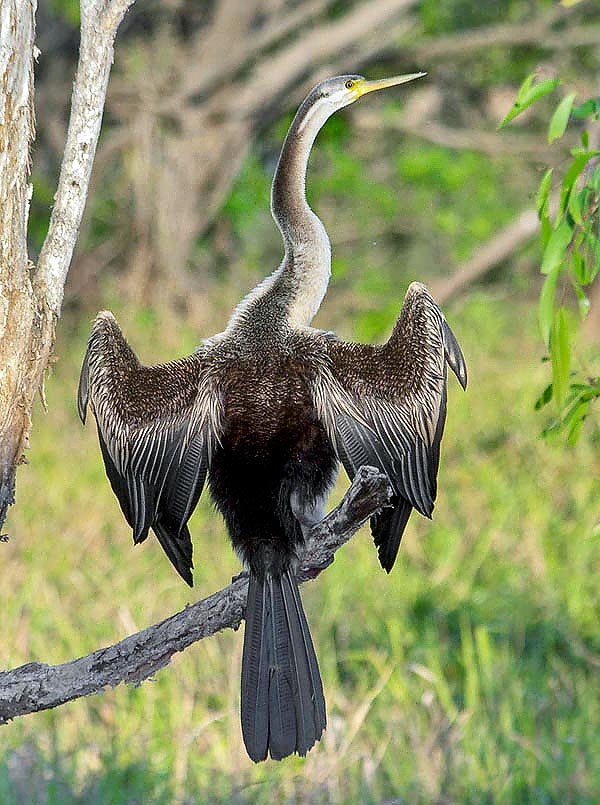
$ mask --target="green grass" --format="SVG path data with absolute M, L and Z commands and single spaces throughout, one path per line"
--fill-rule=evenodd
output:
M 597 585 L 600 547 L 590 536 L 598 519 L 597 432 L 589 428 L 575 449 L 546 445 L 536 437 L 544 420 L 531 409 L 546 374 L 540 361 L 533 305 L 482 293 L 447 312 L 464 348 L 470 371 L 469 391 L 464 395 L 451 377 L 448 421 L 440 475 L 440 492 L 433 523 L 413 515 L 394 572 L 388 577 L 380 569 L 366 528 L 338 553 L 334 565 L 302 591 L 323 674 L 329 717 L 326 736 L 307 758 L 253 765 L 243 752 L 238 715 L 241 633 L 227 632 L 192 647 L 140 688 L 123 687 L 19 720 L 0 729 L 0 799 L 1 803 L 264 801 L 359 802 L 451 800 L 469 802 L 596 802 L 600 795 L 600 651 Z M 1 666 L 10 667 L 32 660 L 60 663 L 122 638 L 226 584 L 238 568 L 221 522 L 205 495 L 191 523 L 195 546 L 196 586 L 192 592 L 180 582 L 154 539 L 135 549 L 103 472 L 93 426 L 83 429 L 77 420 L 74 396 L 89 319 L 62 321 L 55 369 L 47 383 L 48 415 L 36 410 L 30 463 L 19 472 L 18 499 L 6 526 L 11 542 L 0 546 L 3 561 Z M 151 312 L 128 313 L 115 308 L 142 360 L 162 360 L 192 349 L 198 335 Z

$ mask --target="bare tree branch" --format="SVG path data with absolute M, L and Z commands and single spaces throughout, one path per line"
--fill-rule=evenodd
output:
M 523 155 L 533 155 L 541 159 L 556 153 L 556 149 L 552 149 L 537 138 L 522 133 L 501 135 L 497 132 L 480 129 L 451 127 L 432 120 L 413 120 L 406 114 L 390 115 L 382 122 L 380 114 L 362 110 L 354 117 L 359 127 L 369 130 L 379 131 L 392 128 L 438 145 L 457 150 L 471 150 L 489 154 L 494 156 L 506 154 Z
M 40 253 L 34 284 L 38 299 L 43 300 L 56 317 L 60 316 L 64 287 L 86 202 L 90 178 L 100 131 L 109 76 L 113 58 L 113 45 L 118 26 L 133 0 L 116 0 L 106 3 L 101 0 L 81 0 L 81 37 L 79 63 L 73 89 L 71 112 L 67 139 L 57 192 L 47 235 Z
M 226 628 L 237 629 L 243 617 L 247 593 L 247 579 L 243 576 L 237 578 L 226 588 L 188 607 L 163 621 L 126 638 L 114 645 L 95 651 L 84 657 L 56 666 L 34 662 L 0 673 L 0 724 L 5 724 L 15 717 L 55 707 L 79 697 L 100 692 L 107 686 L 115 686 L 124 681 L 138 683 L 151 676 L 169 663 L 172 656 L 195 642 Z M 392 491 L 388 478 L 373 467 L 361 467 L 341 503 L 320 523 L 314 527 L 304 555 L 300 559 L 298 577 L 302 582 L 312 578 L 333 561 L 334 553 L 375 513 L 390 502 Z
M 512 222 L 478 249 L 473 256 L 453 273 L 448 279 L 440 280 L 432 286 L 432 294 L 438 303 L 442 304 L 455 297 L 471 284 L 505 261 L 537 235 L 540 224 L 536 209 L 529 209 L 524 211 Z M 554 192 L 550 197 L 550 209 L 555 210 L 558 204 L 559 192 Z
M 248 0 L 241 12 L 239 2 L 224 0 L 215 5 L 214 15 L 187 42 L 171 48 L 167 33 L 161 59 L 156 58 L 155 44 L 141 50 L 146 69 L 125 69 L 111 86 L 108 108 L 122 126 L 103 141 L 102 150 L 110 146 L 112 136 L 126 139 L 124 169 L 128 177 L 127 192 L 133 194 L 132 226 L 122 261 L 127 265 L 127 286 L 134 298 L 153 299 L 159 287 L 163 305 L 167 292 L 174 301 L 187 295 L 189 262 L 199 235 L 213 223 L 253 141 L 254 131 L 274 116 L 284 94 L 297 99 L 311 84 L 333 70 L 356 72 L 357 60 L 370 52 L 375 40 L 377 50 L 396 41 L 399 25 L 409 26 L 409 14 L 417 0 L 379 0 L 355 4 L 332 18 L 324 14 L 331 2 L 314 0 L 291 10 L 289 5 L 275 0 L 267 12 L 261 0 Z M 266 18 L 262 29 L 256 30 L 254 22 L 261 13 Z M 164 126 L 165 115 L 175 125 Z

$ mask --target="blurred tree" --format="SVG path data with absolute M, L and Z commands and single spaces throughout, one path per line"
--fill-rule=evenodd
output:
M 515 165 L 509 186 L 522 175 L 523 193 L 540 152 L 539 140 L 520 131 L 509 141 L 494 134 L 498 106 L 508 105 L 512 85 L 537 64 L 562 66 L 568 72 L 589 56 L 598 37 L 598 9 L 592 0 L 571 8 L 542 0 L 527 4 L 511 0 L 481 3 L 451 0 L 435 3 L 412 0 L 380 0 L 342 4 L 328 0 L 295 4 L 282 0 L 253 0 L 242 7 L 234 0 L 214 0 L 203 5 L 156 0 L 135 8 L 127 21 L 120 62 L 113 76 L 107 102 L 108 117 L 99 150 L 92 206 L 70 288 L 70 298 L 81 297 L 108 270 L 120 272 L 129 298 L 179 307 L 200 304 L 223 252 L 223 266 L 232 266 L 242 253 L 220 214 L 244 165 L 253 159 L 267 221 L 265 194 L 278 145 L 268 128 L 285 110 L 284 101 L 293 106 L 316 79 L 335 72 L 356 72 L 387 61 L 386 73 L 430 69 L 428 84 L 413 91 L 404 114 L 390 112 L 382 127 L 380 114 L 356 109 L 350 118 L 375 137 L 383 133 L 399 141 L 426 140 L 447 150 L 444 155 L 415 145 L 412 156 L 421 148 L 425 159 L 439 159 L 438 175 L 454 170 L 456 150 L 485 154 L 481 163 L 505 172 L 501 158 L 511 156 Z M 40 191 L 51 185 L 51 169 L 59 160 L 64 104 L 57 102 L 57 75 L 50 80 L 50 66 L 65 50 L 51 50 L 40 68 L 39 115 L 45 133 L 53 132 L 45 170 L 38 173 Z M 423 243 L 457 227 L 449 219 L 426 218 L 419 209 L 396 210 L 406 219 L 402 229 L 421 232 Z M 72 2 L 59 0 L 62 40 L 72 41 Z M 534 237 L 528 226 L 517 226 L 513 250 L 491 263 L 484 259 L 481 273 Z M 507 199 L 505 220 L 492 210 L 488 220 L 508 226 L 519 211 L 515 199 Z M 276 248 L 276 234 L 268 225 L 255 233 L 266 249 Z M 435 266 L 442 255 L 429 252 L 420 258 Z M 335 137 L 342 124 L 333 124 L 320 140 Z M 385 234 L 390 225 L 382 219 L 375 235 Z M 258 134 L 262 134 L 262 151 L 252 152 Z M 340 241 L 348 241 L 348 228 L 340 227 Z M 351 139 L 342 145 L 350 154 L 355 146 Z M 485 230 L 480 210 L 478 228 Z M 333 242 L 338 242 L 334 221 Z

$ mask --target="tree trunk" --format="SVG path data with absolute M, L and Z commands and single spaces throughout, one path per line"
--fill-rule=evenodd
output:
M 36 0 L 3 0 L 0 15 L 0 39 L 1 43 L 0 68 L 2 91 L 0 95 L 0 466 L 0 528 L 3 523 L 8 505 L 13 503 L 16 467 L 22 462 L 31 427 L 30 413 L 35 395 L 40 386 L 54 334 L 54 320 L 47 307 L 37 299 L 32 285 L 31 268 L 27 254 L 26 229 L 32 188 L 28 181 L 30 146 L 34 136 L 33 92 L 33 70 Z

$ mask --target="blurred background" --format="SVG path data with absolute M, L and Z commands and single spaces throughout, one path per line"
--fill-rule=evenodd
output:
M 91 320 L 99 308 L 110 307 L 144 363 L 161 362 L 190 352 L 201 338 L 223 329 L 232 306 L 281 260 L 281 241 L 269 213 L 269 185 L 283 137 L 299 102 L 317 80 L 336 73 L 362 73 L 371 78 L 426 69 L 427 79 L 365 99 L 331 119 L 317 139 L 308 179 L 308 197 L 329 231 L 333 249 L 333 281 L 314 326 L 335 330 L 341 337 L 373 342 L 387 338 L 411 280 L 426 282 L 443 307 L 466 355 L 471 383 L 464 395 L 452 378 L 434 522 L 413 515 L 392 575 L 382 573 L 367 528 L 338 553 L 334 565 L 302 591 L 323 674 L 330 723 L 323 739 L 307 758 L 253 765 L 244 752 L 238 720 L 241 633 L 224 633 L 192 647 L 139 689 L 124 687 L 19 720 L 0 729 L 0 799 L 1 803 L 292 802 L 597 802 L 600 798 L 600 699 L 598 426 L 590 422 L 575 448 L 539 440 L 546 420 L 532 406 L 549 379 L 535 317 L 540 281 L 534 194 L 545 169 L 566 162 L 565 143 L 547 145 L 544 101 L 500 133 L 496 129 L 528 72 L 563 78 L 558 93 L 577 92 L 579 101 L 598 93 L 600 74 L 600 9 L 594 0 L 564 4 L 541 0 L 295 0 L 137 0 L 120 30 L 85 220 L 68 282 L 52 372 L 46 381 L 47 413 L 37 406 L 28 467 L 21 468 L 2 552 L 0 665 L 6 669 L 28 661 L 63 662 L 119 640 L 225 585 L 239 569 L 220 519 L 205 494 L 191 522 L 196 570 L 193 592 L 181 583 L 154 538 L 135 548 L 103 470 L 94 427 L 82 428 L 75 411 L 76 385 Z M 46 231 L 64 144 L 78 44 L 78 4 L 72 0 L 39 3 L 36 109 L 30 254 L 35 262 Z M 592 340 L 600 334 L 592 316 L 587 328 Z M 342 472 L 335 501 L 348 484 Z

